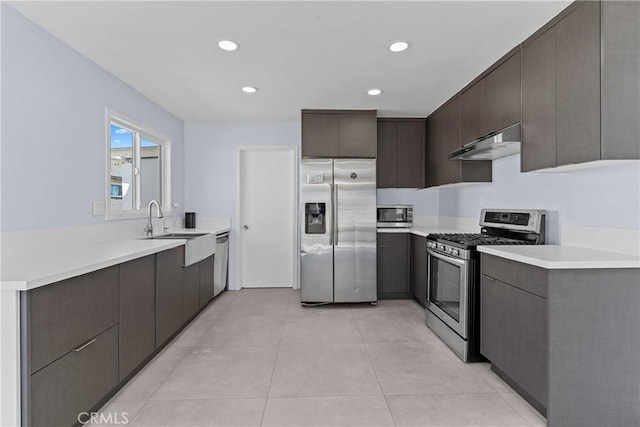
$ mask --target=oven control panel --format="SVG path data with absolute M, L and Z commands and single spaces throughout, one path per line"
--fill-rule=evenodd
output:
M 469 259 L 469 251 L 445 244 L 433 241 L 427 240 L 427 246 L 428 250 L 445 255 L 457 258 L 465 259 Z

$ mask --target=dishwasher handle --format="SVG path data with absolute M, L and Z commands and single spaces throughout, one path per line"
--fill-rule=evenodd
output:
M 228 238 L 229 234 L 228 232 L 226 233 L 218 234 L 216 237 L 216 243 L 218 244 L 222 244 L 227 242 L 229 237 Z

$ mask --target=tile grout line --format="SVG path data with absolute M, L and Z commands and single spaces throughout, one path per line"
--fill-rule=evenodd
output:
M 172 341 L 163 349 L 163 352 L 167 351 L 174 346 L 177 348 L 188 348 L 189 350 L 185 352 L 184 356 L 181 358 L 179 360 L 166 376 L 154 390 L 149 397 L 145 400 L 143 404 L 134 416 L 130 421 L 131 425 L 135 425 L 134 423 L 147 404 L 151 401 L 153 396 L 157 393 L 160 388 L 167 380 L 171 375 L 178 367 L 196 347 L 192 346 L 186 346 L 182 347 L 178 346 L 175 346 L 182 332 L 178 336 L 174 337 Z M 198 315 L 185 329 L 192 325 L 196 320 L 204 314 L 204 312 Z M 206 311 L 213 309 L 213 304 L 210 304 Z M 214 326 L 212 324 L 209 329 L 210 329 Z
M 379 387 L 386 406 L 392 421 L 393 425 L 396 426 L 397 424 L 394 418 L 382 386 L 378 377 L 377 372 L 374 366 L 366 344 L 359 327 L 355 314 L 352 308 L 352 314 L 354 318 L 354 322 L 359 334 L 370 364 Z
M 156 357 L 169 350 L 173 345 L 177 348 L 187 348 L 192 349 L 185 353 L 185 354 L 169 372 L 165 378 L 153 390 L 153 391 L 147 399 L 143 400 L 141 406 L 129 422 L 133 425 L 134 420 L 137 418 L 147 404 L 174 371 L 187 355 L 195 347 L 191 346 L 179 346 L 175 345 L 184 331 L 183 331 L 170 342 Z M 135 381 L 136 377 L 144 375 L 143 371 L 153 362 L 153 358 L 146 366 L 142 368 L 140 372 L 126 384 L 123 388 L 130 386 Z M 205 313 L 203 312 L 198 315 L 185 329 L 187 329 Z M 118 403 L 118 401 L 110 401 L 104 404 L 100 410 L 113 403 Z M 212 305 L 210 305 L 205 312 L 211 309 Z M 126 404 L 127 401 L 120 401 Z
M 522 415 L 518 408 L 508 400 L 501 395 L 506 394 L 513 394 L 517 395 L 517 393 L 509 393 L 497 392 L 501 399 L 505 401 L 525 422 L 527 426 L 534 427 L 532 426 L 536 426 L 527 420 L 524 415 Z M 546 418 L 545 416 L 545 421 L 547 421 Z
M 176 364 L 169 372 L 168 374 L 159 384 L 145 401 L 138 411 L 130 421 L 135 426 L 134 422 L 138 417 L 145 407 L 151 400 L 152 397 L 156 394 L 159 389 L 183 361 L 187 356 L 193 349 L 193 347 L 188 347 L 190 350 L 185 353 L 185 354 Z M 167 345 L 166 350 L 168 350 L 171 343 Z M 185 348 L 184 346 L 179 348 Z
M 279 354 L 283 334 L 286 321 L 286 317 L 293 294 L 290 295 L 282 322 L 282 327 L 277 346 L 276 356 L 274 360 L 272 371 L 266 396 L 265 397 L 265 401 L 261 418 L 260 425 L 261 426 L 263 425 L 265 413 L 266 413 L 266 409 L 269 399 L 270 388 L 272 383 Z

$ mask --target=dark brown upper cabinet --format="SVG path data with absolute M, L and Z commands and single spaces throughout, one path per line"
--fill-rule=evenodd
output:
M 425 119 L 399 118 L 380 118 L 378 122 L 377 175 L 377 188 L 424 188 L 425 152 Z
M 336 156 L 340 149 L 339 142 L 340 120 L 340 115 L 336 113 L 306 112 L 302 112 L 302 157 L 332 157 Z
M 587 162 L 600 159 L 600 25 L 600 3 L 588 2 L 579 7 L 556 25 L 556 112 L 557 116 L 556 127 L 557 142 L 556 151 L 558 165 Z
M 375 110 L 302 110 L 302 158 L 319 157 L 376 158 L 377 123 Z
M 377 188 L 395 188 L 397 183 L 396 173 L 397 169 L 397 121 L 378 119 L 377 128 L 377 153 L 376 166 Z
M 455 97 L 427 118 L 427 124 L 428 133 L 427 142 L 426 167 L 427 187 L 436 186 L 447 184 L 454 182 L 458 170 L 460 161 L 449 161 L 447 155 L 460 145 L 460 106 L 459 97 Z
M 603 159 L 636 159 L 640 158 L 640 94 L 640 3 L 633 1 L 618 1 L 614 2 L 601 2 L 601 49 L 602 53 L 601 86 L 601 130 L 602 134 L 601 153 Z
M 528 171 L 556 166 L 556 80 L 555 32 L 555 28 L 552 28 L 523 47 L 522 74 L 522 112 L 521 133 L 522 137 L 521 154 L 521 171 Z
M 461 121 L 460 96 L 455 96 L 427 118 L 426 165 L 425 177 L 427 187 L 466 182 L 491 182 L 492 176 L 491 161 L 471 161 L 449 160 L 447 155 L 461 146 L 460 139 Z
M 640 2 L 576 2 L 522 44 L 522 172 L 565 166 L 601 160 L 623 160 L 640 158 L 640 127 L 638 119 L 640 115 L 640 25 Z M 567 168 L 557 168 L 558 172 Z
M 486 78 L 483 78 L 460 94 L 460 111 L 461 129 L 460 142 L 464 144 L 472 141 L 487 133 L 488 133 L 487 118 L 487 86 Z
M 466 144 L 492 132 L 496 132 L 520 121 L 521 113 L 521 97 L 520 93 L 521 81 L 520 51 L 516 49 L 508 54 L 502 59 L 483 77 L 461 92 L 460 96 L 461 110 L 461 145 Z
M 519 48 L 516 52 L 497 67 L 486 76 L 486 88 L 487 92 L 486 115 L 487 124 L 486 129 L 487 133 L 501 130 L 509 126 L 521 121 L 521 54 Z

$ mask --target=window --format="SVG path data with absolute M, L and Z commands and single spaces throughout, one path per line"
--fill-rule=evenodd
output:
M 107 109 L 106 120 L 107 169 L 106 179 L 106 219 L 136 218 L 146 215 L 146 207 L 152 199 L 159 202 L 164 212 L 171 212 L 170 169 L 170 140 L 165 136 Z

